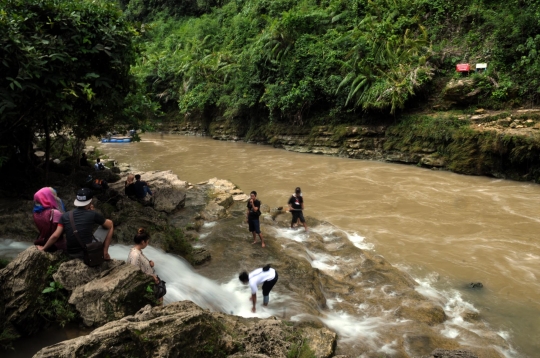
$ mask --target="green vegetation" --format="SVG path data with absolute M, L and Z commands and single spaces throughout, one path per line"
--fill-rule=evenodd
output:
M 10 261 L 8 259 L 0 258 L 0 269 L 2 269 L 6 267 L 9 263 Z
M 52 281 L 52 276 L 58 269 L 61 263 L 61 262 L 56 265 L 48 267 L 47 276 L 50 281 L 47 287 L 43 289 L 37 301 L 40 308 L 39 313 L 45 320 L 56 323 L 63 327 L 68 323 L 74 320 L 78 316 L 75 310 L 68 302 L 69 298 L 69 294 L 59 282 Z
M 388 0 L 276 0 L 186 1 L 181 9 L 166 0 L 149 2 L 138 0 L 122 1 L 127 17 L 142 22 L 140 43 L 142 54 L 133 70 L 151 96 L 160 102 L 164 111 L 180 113 L 172 118 L 201 120 L 208 126 L 211 121 L 223 119 L 253 137 L 253 131 L 269 122 L 280 122 L 289 125 L 358 123 L 371 113 L 385 113 L 396 114 L 417 96 L 437 97 L 442 93 L 439 85 L 455 76 L 455 64 L 462 62 L 488 62 L 487 74 L 473 76 L 483 103 L 495 107 L 536 103 L 539 89 L 540 62 L 536 53 L 540 38 L 540 2 L 533 0 L 496 1 Z
M 2 71 L 0 78 L 0 153 L 3 158 L 14 158 L 17 162 L 32 163 L 32 146 L 36 132 L 45 138 L 46 160 L 50 158 L 50 143 L 52 137 L 61 134 L 74 138 L 77 142 L 73 147 L 73 157 L 77 160 L 84 142 L 90 136 L 103 134 L 113 128 L 124 129 L 138 126 L 138 121 L 151 106 L 137 89 L 137 82 L 130 72 L 130 67 L 136 57 L 136 51 L 132 40 L 137 34 L 114 2 L 77 0 L 0 0 L 0 64 Z

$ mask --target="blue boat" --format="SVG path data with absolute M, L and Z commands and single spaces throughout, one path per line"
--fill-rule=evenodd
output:
M 132 138 L 130 137 L 111 137 L 107 138 L 102 138 L 101 141 L 103 143 L 128 143 L 132 141 Z

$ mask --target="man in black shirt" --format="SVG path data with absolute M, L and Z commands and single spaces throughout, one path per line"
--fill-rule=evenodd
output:
M 145 198 L 147 194 L 151 195 L 152 196 L 153 195 L 148 185 L 145 181 L 140 181 L 141 177 L 138 173 L 135 177 L 134 190 L 136 198 L 141 199 Z
M 292 214 L 291 228 L 294 228 L 294 223 L 295 225 L 299 219 L 302 224 L 307 232 L 308 229 L 303 214 L 304 204 L 301 189 L 300 187 L 297 187 L 294 194 L 291 197 L 288 202 L 289 210 Z
M 250 193 L 250 199 L 247 204 L 247 216 L 246 218 L 249 226 L 249 230 L 253 235 L 253 244 L 257 243 L 256 242 L 256 235 L 258 235 L 261 241 L 262 247 L 266 247 L 265 246 L 264 240 L 260 230 L 260 226 L 259 217 L 261 215 L 260 208 L 261 204 L 259 200 L 256 199 L 257 194 L 255 190 Z
M 113 222 L 94 211 L 92 200 L 93 195 L 91 190 L 87 188 L 82 188 L 77 193 L 77 198 L 74 202 L 76 209 L 72 210 L 73 214 L 74 223 L 80 239 L 84 244 L 88 244 L 92 242 L 94 228 L 96 224 L 104 227 L 108 232 L 103 243 L 104 253 L 105 260 L 111 260 L 108 251 L 112 238 L 113 232 Z M 66 212 L 62 216 L 56 230 L 48 240 L 45 246 L 38 246 L 38 249 L 45 250 L 56 242 L 65 230 L 67 245 L 67 252 L 71 257 L 83 259 L 84 255 L 83 248 L 74 234 L 69 215 L 70 212 Z

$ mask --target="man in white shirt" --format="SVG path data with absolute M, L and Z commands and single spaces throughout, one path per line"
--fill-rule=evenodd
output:
M 250 299 L 253 303 L 252 312 L 255 313 L 256 311 L 257 286 L 262 284 L 263 296 L 263 306 L 267 306 L 269 302 L 269 294 L 274 286 L 278 279 L 278 275 L 275 269 L 271 268 L 270 265 L 266 265 L 265 267 L 256 269 L 248 274 L 246 271 L 242 272 L 239 276 L 239 280 L 245 285 L 249 284 L 251 291 L 252 295 Z

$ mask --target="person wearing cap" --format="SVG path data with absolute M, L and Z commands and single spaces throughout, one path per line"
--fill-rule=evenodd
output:
M 302 195 L 301 188 L 297 187 L 294 194 L 291 197 L 288 202 L 289 210 L 292 214 L 291 228 L 294 228 L 294 224 L 299 220 L 303 225 L 306 231 L 308 230 L 305 219 L 303 215 L 304 203 Z
M 105 219 L 102 215 L 94 211 L 92 201 L 93 195 L 91 190 L 87 188 L 82 188 L 77 193 L 77 197 L 74 202 L 76 209 L 72 210 L 74 223 L 81 241 L 85 244 L 89 244 L 92 242 L 95 225 L 99 225 L 109 230 L 103 242 L 104 254 L 105 260 L 111 260 L 108 251 L 112 238 L 113 232 L 113 223 L 110 219 Z M 70 219 L 69 212 L 65 212 L 61 217 L 56 230 L 49 238 L 44 246 L 37 246 L 41 250 L 46 250 L 60 238 L 64 231 L 66 235 L 67 249 L 67 254 L 72 257 L 82 259 L 85 255 L 82 247 L 74 234 Z

